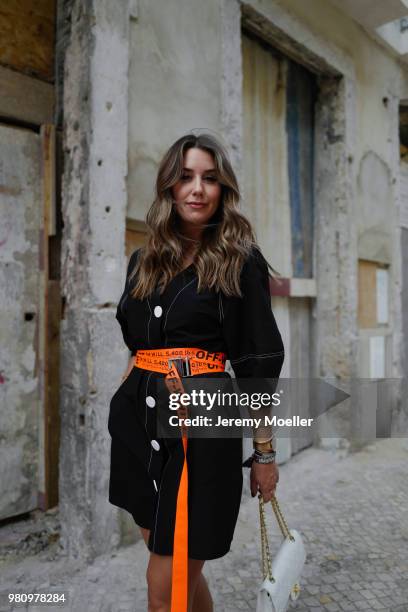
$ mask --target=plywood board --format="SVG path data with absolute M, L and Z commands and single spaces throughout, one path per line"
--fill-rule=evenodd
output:
M 54 80 L 54 39 L 56 12 L 55 0 L 8 0 L 0 4 L 0 64 L 26 74 L 34 75 L 41 79 L 50 82 Z
M 286 117 L 286 66 L 285 61 L 274 56 L 272 52 L 258 41 L 243 35 L 242 39 L 243 61 L 243 132 L 244 136 L 243 153 L 243 177 L 244 211 L 254 226 L 259 243 L 266 258 L 274 268 L 284 277 L 292 277 L 291 233 L 288 176 Z
M 48 350 L 48 386 L 46 433 L 45 455 L 46 468 L 45 472 L 46 492 L 44 504 L 46 508 L 55 507 L 58 503 L 59 446 L 60 434 L 59 397 L 60 387 L 59 383 L 60 349 L 60 332 L 61 310 L 60 282 L 56 280 L 48 280 L 48 323 L 47 328 Z
M 376 279 L 377 263 L 364 260 L 359 260 L 358 265 L 358 322 L 360 328 L 375 328 L 377 325 L 377 309 L 376 286 Z
M 43 187 L 44 209 L 44 226 L 47 236 L 54 236 L 56 233 L 56 184 L 56 136 L 55 127 L 51 124 L 46 124 L 41 126 L 42 146 L 43 174 Z
M 142 246 L 146 243 L 147 235 L 147 231 L 146 226 L 144 222 L 131 219 L 127 217 L 126 222 L 126 256 L 129 258 L 134 251 Z
M 40 273 L 40 281 L 41 293 L 40 297 L 39 344 L 41 353 L 42 375 L 43 384 L 40 393 L 43 415 L 43 421 L 38 425 L 43 429 L 44 446 L 40 461 L 40 466 L 44 465 L 40 491 L 41 508 L 45 510 L 58 504 L 59 427 L 59 324 L 61 316 L 61 301 L 58 281 L 49 281 L 49 237 L 56 234 L 55 188 L 55 127 L 51 125 L 43 125 L 41 129 L 42 161 L 42 217 Z
M 32 77 L 21 74 L 7 68 L 0 66 L 0 115 L 3 117 L 26 122 L 26 123 L 38 125 L 52 122 L 54 109 L 54 86 L 48 83 L 42 82 Z

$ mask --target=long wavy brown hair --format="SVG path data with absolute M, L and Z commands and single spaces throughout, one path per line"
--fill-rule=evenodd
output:
M 184 165 L 184 157 L 189 148 L 198 148 L 211 154 L 214 161 L 217 178 L 221 186 L 221 197 L 219 206 L 211 219 L 205 224 L 194 260 L 194 264 L 198 278 L 198 291 L 209 289 L 221 291 L 228 296 L 242 296 L 240 288 L 240 276 L 243 264 L 253 247 L 257 247 L 255 234 L 249 221 L 239 210 L 240 193 L 236 177 L 224 147 L 211 134 L 187 134 L 176 141 L 165 154 L 159 166 L 156 184 L 155 198 L 146 216 L 146 221 L 148 233 L 147 242 L 138 255 L 136 265 L 129 278 L 138 277 L 131 294 L 134 298 L 142 299 L 150 295 L 156 286 L 161 294 L 172 278 L 182 270 L 183 254 L 186 248 L 191 245 L 191 240 L 180 232 L 179 218 L 175 210 L 172 188 L 180 179 Z

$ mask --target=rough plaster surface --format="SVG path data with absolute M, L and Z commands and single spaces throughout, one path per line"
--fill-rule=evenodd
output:
M 108 1 L 78 2 L 72 4 L 71 27 L 65 62 L 64 105 L 64 168 L 62 209 L 64 224 L 62 247 L 62 293 L 65 299 L 64 316 L 61 329 L 61 397 L 60 500 L 62 523 L 62 541 L 68 555 L 91 557 L 100 552 L 109 550 L 119 542 L 118 512 L 107 502 L 108 490 L 110 440 L 107 428 L 109 402 L 126 361 L 126 353 L 118 337 L 114 313 L 124 282 L 124 241 L 126 206 L 127 132 L 128 6 L 114 5 Z
M 267 41 L 273 40 L 276 47 L 293 59 L 298 60 L 314 72 L 323 72 L 330 76 L 334 76 L 342 74 L 349 76 L 353 69 L 352 65 L 341 47 L 335 47 L 332 42 L 332 35 L 327 38 L 327 30 L 316 27 L 316 14 L 318 10 L 320 19 L 321 3 L 314 12 L 307 4 L 306 12 L 309 18 L 312 12 L 313 27 L 306 19 L 304 15 L 297 15 L 302 13 L 302 6 L 298 2 L 295 10 L 288 10 L 288 1 L 282 2 L 274 0 L 250 0 L 242 3 L 244 24 Z
M 2 468 L 2 477 L 0 481 L 0 518 L 6 518 L 26 512 L 36 507 L 39 487 L 40 459 L 40 443 L 39 426 L 41 426 L 39 392 L 40 386 L 38 344 L 40 310 L 38 284 L 39 247 L 42 205 L 41 192 L 41 177 L 40 137 L 33 132 L 9 126 L 0 126 L 1 153 L 0 170 L 0 285 L 1 289 L 0 324 L 0 464 Z M 26 313 L 32 314 L 26 319 Z
M 317 201 L 316 262 L 318 293 L 315 311 L 317 347 L 315 366 L 316 375 L 348 378 L 359 374 L 358 360 L 359 338 L 356 319 L 357 297 L 357 260 L 360 252 L 365 254 L 377 249 L 377 256 L 387 257 L 391 267 L 391 281 L 390 285 L 392 320 L 391 336 L 392 352 L 390 370 L 393 376 L 401 376 L 401 355 L 403 336 L 401 309 L 401 264 L 400 231 L 397 225 L 399 156 L 398 145 L 398 97 L 407 98 L 406 72 L 384 48 L 362 31 L 349 17 L 328 3 L 321 0 L 300 3 L 296 1 L 251 0 L 242 4 L 244 24 L 259 36 L 321 76 L 321 90 L 317 118 L 316 178 Z M 337 409 L 344 415 L 333 421 L 333 427 L 347 430 L 348 413 L 346 405 Z M 397 393 L 392 402 L 394 414 L 399 414 L 402 393 Z M 359 407 L 355 406 L 352 411 L 361 429 L 365 426 L 358 414 Z
M 355 356 L 357 331 L 356 312 L 357 307 L 356 280 L 357 265 L 356 256 L 356 231 L 353 222 L 353 191 L 352 168 L 346 152 L 352 147 L 345 125 L 345 116 L 349 84 L 335 80 L 322 80 L 316 114 L 317 125 L 316 138 L 316 154 L 318 158 L 316 181 L 316 266 L 317 293 L 316 308 L 317 330 L 317 376 L 349 379 L 355 371 Z M 347 401 L 323 418 L 323 422 L 333 420 L 334 430 L 348 428 L 348 422 L 351 417 L 350 407 Z M 327 443 L 332 444 L 334 439 Z
M 220 25 L 220 5 L 218 0 L 209 0 L 204 3 L 199 0 L 169 0 L 165 2 L 152 2 L 140 0 L 138 7 L 138 19 L 131 22 L 130 34 L 131 56 L 129 75 L 129 216 L 142 221 L 152 201 L 154 184 L 158 164 L 166 149 L 178 138 L 195 128 L 209 129 L 220 135 L 220 98 L 221 94 L 220 75 L 221 30 Z
M 238 0 L 221 0 L 221 16 L 222 30 L 221 53 L 221 121 L 222 132 L 227 143 L 233 167 L 241 184 L 242 178 L 242 148 L 243 144 L 242 125 L 242 83 L 243 79 L 242 68 L 241 21 L 241 8 Z
M 361 259 L 375 260 L 390 264 L 392 248 L 394 219 L 395 214 L 393 208 L 388 207 L 387 203 L 392 202 L 391 179 L 390 167 L 377 155 L 370 150 L 360 161 L 360 166 L 358 176 L 358 204 L 356 221 L 359 227 L 359 237 L 358 254 Z

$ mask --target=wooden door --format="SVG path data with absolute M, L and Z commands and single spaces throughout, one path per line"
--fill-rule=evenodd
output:
M 244 209 L 255 227 L 259 244 L 269 262 L 288 282 L 287 287 L 291 286 L 290 279 L 313 278 L 313 78 L 308 72 L 248 33 L 243 35 L 243 131 L 244 135 L 243 176 Z M 281 378 L 290 379 L 290 400 L 286 399 L 287 415 L 309 416 L 308 386 L 312 373 L 313 337 L 311 323 L 311 300 L 306 296 L 292 295 L 289 290 L 272 297 L 272 307 L 284 340 L 286 356 Z M 304 430 L 301 436 L 279 439 L 278 459 L 283 462 L 293 453 L 313 443 L 313 430 Z

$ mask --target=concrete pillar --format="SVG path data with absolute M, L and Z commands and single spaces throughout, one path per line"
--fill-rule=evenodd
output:
M 315 223 L 317 296 L 315 312 L 317 341 L 315 371 L 317 376 L 341 383 L 344 391 L 349 391 L 349 384 L 356 371 L 357 329 L 357 238 L 354 223 L 354 181 L 353 136 L 353 98 L 354 84 L 352 79 L 346 78 L 341 79 L 321 79 L 316 113 L 316 219 Z M 331 448 L 349 446 L 353 408 L 348 400 L 320 417 L 319 434 L 321 446 Z
M 64 164 L 62 210 L 63 220 L 61 288 L 64 303 L 61 333 L 61 378 L 60 399 L 61 421 L 60 474 L 60 504 L 63 544 L 69 556 L 91 559 L 97 554 L 110 550 L 119 543 L 118 512 L 108 502 L 108 491 L 110 438 L 107 428 L 109 401 L 119 383 L 127 355 L 123 347 L 114 316 L 116 305 L 124 284 L 124 243 L 126 208 L 128 81 L 128 3 L 105 0 L 73 0 L 71 12 L 71 26 L 65 56 L 63 111 L 64 115 Z
M 241 35 L 241 8 L 239 0 L 221 0 L 220 9 L 222 26 L 221 31 L 222 36 L 220 61 L 221 69 L 221 127 L 223 135 L 228 146 L 232 165 L 236 173 L 240 185 L 242 185 L 243 176 L 242 157 L 243 136 L 242 131 L 243 120 L 242 113 L 242 85 L 243 77 L 242 68 Z

